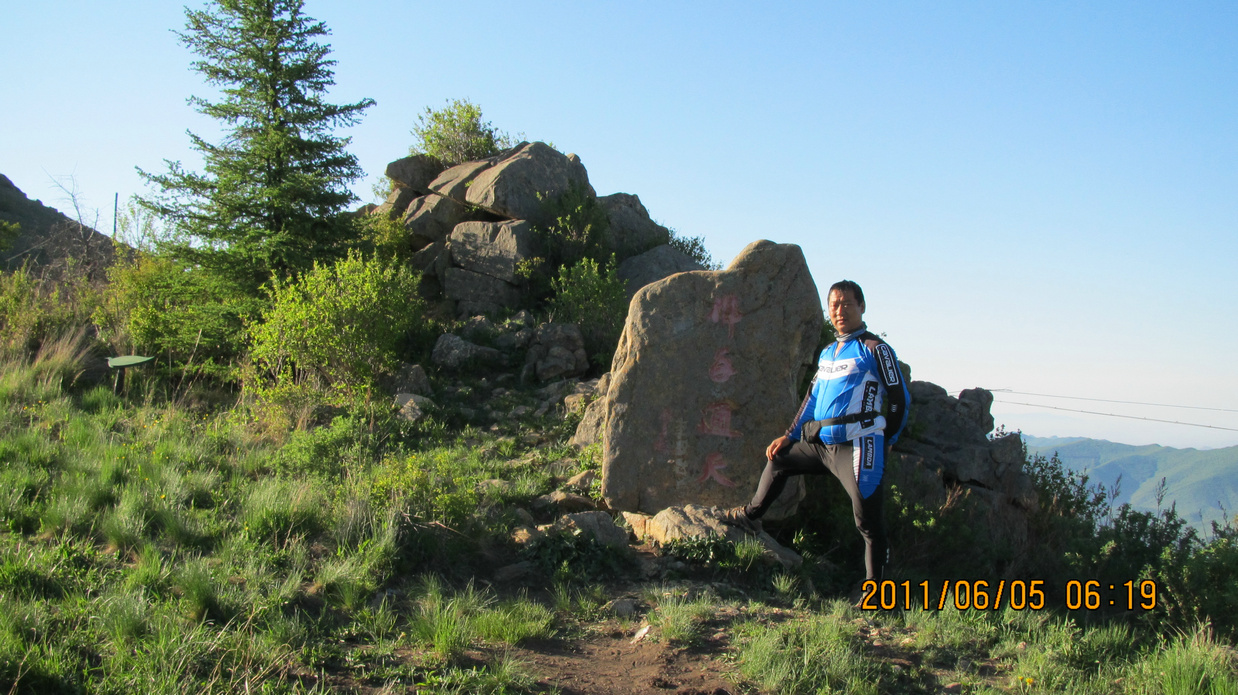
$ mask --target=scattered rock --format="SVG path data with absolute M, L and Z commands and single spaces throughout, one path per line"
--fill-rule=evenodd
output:
M 576 324 L 546 323 L 538 327 L 526 357 L 526 370 L 543 382 L 584 374 L 588 369 L 588 359 L 584 347 L 584 340 L 579 328 Z
M 510 583 L 527 577 L 533 573 L 534 567 L 530 561 L 522 561 L 497 569 L 493 577 L 497 583 Z
M 611 547 L 626 547 L 628 543 L 628 533 L 615 525 L 610 515 L 601 511 L 585 511 L 565 515 L 556 521 L 555 526 L 557 530 L 566 531 L 578 530 L 582 533 L 596 539 L 600 544 Z
M 561 511 L 570 513 L 594 510 L 596 506 L 592 500 L 579 494 L 569 493 L 560 490 L 538 497 L 534 502 L 535 508 L 544 508 L 553 507 Z
M 722 521 L 720 517 L 722 511 L 715 507 L 708 508 L 695 505 L 667 507 L 643 522 L 642 533 L 637 536 L 643 540 L 664 544 L 675 539 L 722 537 L 736 544 L 747 537 L 755 537 L 764 547 L 763 557 L 766 561 L 775 562 L 789 569 L 799 568 L 803 559 L 796 553 L 780 544 L 764 531 L 752 534 Z
M 490 363 L 497 362 L 501 356 L 498 350 L 473 344 L 453 334 L 443 334 L 437 341 L 432 351 L 431 359 L 434 364 L 441 367 L 455 370 L 472 363 Z
M 589 491 L 598 476 L 597 471 L 591 470 L 587 470 L 573 476 L 567 481 L 566 486 L 581 491 Z
M 604 608 L 619 618 L 629 618 L 635 615 L 637 611 L 637 603 L 634 599 L 625 598 L 623 599 L 617 599 L 610 602 Z
M 394 375 L 389 378 L 388 387 L 393 392 L 419 395 L 424 396 L 433 396 L 433 391 L 429 379 L 422 366 L 403 363 Z
M 409 422 L 417 422 L 424 418 L 427 411 L 436 405 L 430 398 L 416 394 L 404 393 L 397 393 L 394 400 L 399 410 L 399 417 Z

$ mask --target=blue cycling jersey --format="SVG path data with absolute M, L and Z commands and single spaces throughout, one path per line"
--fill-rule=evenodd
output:
M 802 438 L 802 427 L 807 421 L 842 419 L 846 421 L 822 426 L 819 435 L 821 442 L 827 444 L 843 444 L 875 433 L 883 434 L 886 443 L 894 444 L 905 423 L 910 396 L 893 349 L 877 336 L 862 329 L 827 346 L 820 355 L 818 369 L 798 414 L 786 436 L 797 440 Z

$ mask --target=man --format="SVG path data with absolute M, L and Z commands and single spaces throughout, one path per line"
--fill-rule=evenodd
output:
M 854 281 L 842 280 L 829 288 L 827 313 L 838 337 L 820 355 L 818 370 L 790 429 L 767 446 L 767 463 L 750 505 L 726 511 L 726 519 L 746 526 L 761 518 L 781 492 L 790 476 L 832 473 L 841 483 L 851 499 L 856 526 L 865 542 L 866 579 L 881 580 L 888 553 L 883 516 L 883 464 L 905 423 L 910 397 L 894 351 L 879 337 L 869 332 L 862 318 L 865 308 L 863 291 Z

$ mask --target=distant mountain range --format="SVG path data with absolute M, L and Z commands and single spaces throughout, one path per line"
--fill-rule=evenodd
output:
M 1178 449 L 1156 445 L 1135 446 L 1085 438 L 1038 437 L 1023 435 L 1029 455 L 1040 454 L 1049 457 L 1055 452 L 1066 467 L 1077 472 L 1087 472 L 1092 483 L 1099 482 L 1110 488 L 1121 482 L 1116 504 L 1129 502 L 1134 508 L 1145 511 L 1157 511 L 1157 492 L 1161 479 L 1165 481 L 1163 507 L 1175 504 L 1179 515 L 1202 531 L 1210 532 L 1212 521 L 1221 521 L 1238 513 L 1238 446 L 1212 450 Z

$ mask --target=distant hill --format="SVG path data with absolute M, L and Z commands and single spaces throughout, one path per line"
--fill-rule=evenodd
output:
M 72 219 L 37 200 L 31 200 L 4 175 L 0 173 L 0 220 L 20 224 L 21 232 L 10 248 L 0 250 L 0 269 L 11 271 L 26 263 L 39 268 L 55 270 L 69 256 L 79 261 L 75 273 L 84 271 L 90 275 L 99 274 L 108 266 L 114 252 L 111 239 L 90 227 Z
M 1238 446 L 1211 450 L 1179 449 L 1155 445 L 1135 446 L 1085 438 L 1038 437 L 1023 435 L 1029 453 L 1050 456 L 1056 451 L 1066 467 L 1077 472 L 1087 472 L 1091 480 L 1111 487 L 1121 480 L 1117 504 L 1129 502 L 1136 509 L 1150 511 L 1157 510 L 1156 492 L 1161 479 L 1165 479 L 1164 507 L 1176 502 L 1177 513 L 1204 532 L 1210 530 L 1210 523 L 1238 513 Z

